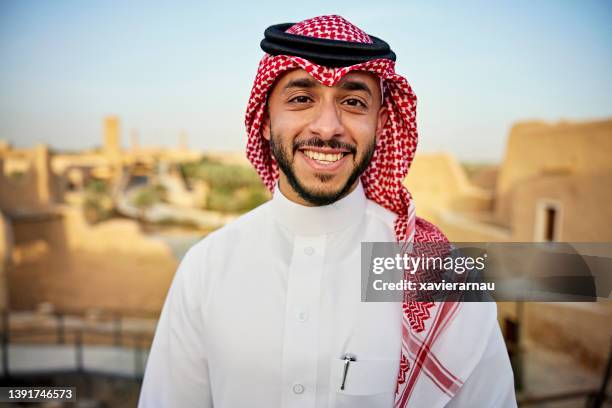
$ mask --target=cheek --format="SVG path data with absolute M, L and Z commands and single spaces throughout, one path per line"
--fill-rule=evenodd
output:
M 289 113 L 285 113 L 274 117 L 274 121 L 272 121 L 272 131 L 276 137 L 279 137 L 283 139 L 283 141 L 291 141 L 297 137 L 301 132 L 304 127 L 304 120 L 298 115 L 293 115 Z
M 351 123 L 344 124 L 348 130 L 349 130 L 350 134 L 357 144 L 360 149 L 362 149 L 366 146 L 370 145 L 374 141 L 375 137 L 376 129 L 376 121 L 371 118 L 359 118 L 359 120 L 347 121 Z

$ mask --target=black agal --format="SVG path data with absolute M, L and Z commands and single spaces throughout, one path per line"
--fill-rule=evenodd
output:
M 369 35 L 374 43 L 364 43 L 318 38 L 307 36 L 290 34 L 285 32 L 295 23 L 285 23 L 269 26 L 264 33 L 264 38 L 261 42 L 261 48 L 267 53 L 273 55 L 287 55 L 301 57 L 320 65 L 331 67 L 339 67 L 348 66 L 376 59 L 389 59 L 395 61 L 396 56 L 387 43 L 379 38 Z

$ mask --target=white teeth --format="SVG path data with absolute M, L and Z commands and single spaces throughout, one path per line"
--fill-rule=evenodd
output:
M 303 153 L 307 156 L 311 158 L 320 162 L 325 162 L 325 164 L 335 162 L 339 160 L 343 157 L 343 153 L 331 154 L 326 154 L 318 152 L 308 150 L 304 150 Z

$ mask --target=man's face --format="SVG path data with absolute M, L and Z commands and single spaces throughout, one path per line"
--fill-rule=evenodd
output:
M 381 106 L 381 92 L 379 79 L 372 74 L 360 71 L 347 73 L 333 88 L 322 85 L 302 69 L 296 69 L 282 76 L 275 84 L 268 98 L 268 118 L 263 125 L 263 136 L 270 141 L 271 150 L 281 170 L 281 187 L 290 187 L 295 199 L 307 205 L 324 205 L 332 203 L 343 197 L 356 186 L 358 178 L 367 167 L 374 152 L 377 137 L 381 132 L 387 118 L 387 109 Z

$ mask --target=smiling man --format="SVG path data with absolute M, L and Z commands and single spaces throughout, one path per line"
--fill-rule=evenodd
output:
M 333 87 L 322 85 L 302 69 L 296 69 L 283 76 L 273 88 L 268 101 L 268 117 L 263 126 L 263 137 L 269 141 L 272 153 L 281 171 L 280 176 L 281 191 L 289 199 L 303 205 L 326 205 L 334 203 L 356 187 L 358 179 L 367 167 L 375 151 L 376 135 L 380 134 L 387 119 L 387 110 L 382 104 L 381 81 L 371 73 L 357 71 L 348 73 Z M 274 125 L 270 120 L 273 116 Z
M 295 24 L 280 24 L 267 28 L 261 46 L 266 53 L 260 63 L 246 111 L 247 155 L 274 198 L 205 238 L 190 249 L 181 262 L 165 302 L 147 364 L 139 407 L 443 407 L 515 407 L 512 372 L 497 322 L 495 303 L 361 303 L 361 242 L 447 242 L 445 236 L 433 225 L 415 216 L 414 202 L 402 183 L 416 150 L 416 98 L 406 79 L 394 72 L 395 55 L 386 42 L 366 33 L 339 16 L 321 16 Z

